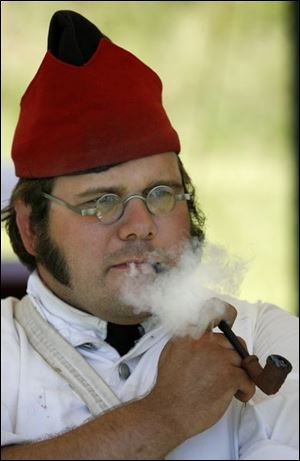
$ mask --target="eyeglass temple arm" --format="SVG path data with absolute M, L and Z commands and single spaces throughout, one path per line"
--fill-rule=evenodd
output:
M 82 216 L 91 215 L 95 215 L 97 210 L 94 208 L 81 209 L 81 208 L 75 206 L 68 203 L 63 200 L 51 195 L 44 192 L 41 194 L 46 198 L 75 212 L 81 215 Z
M 176 201 L 186 200 L 190 200 L 191 199 L 191 195 L 187 193 L 183 193 L 185 194 L 177 194 L 175 195 Z

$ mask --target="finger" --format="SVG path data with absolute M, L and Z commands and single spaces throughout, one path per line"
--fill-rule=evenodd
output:
M 243 391 L 240 390 L 236 392 L 235 397 L 239 400 L 244 403 L 247 403 L 253 396 L 255 392 L 255 385 L 254 382 L 251 391 L 248 390 L 247 392 Z
M 232 326 L 235 320 L 237 315 L 237 311 L 234 306 L 218 298 L 214 297 L 206 301 L 205 308 L 214 310 L 215 311 L 219 311 L 209 323 L 206 330 L 211 330 L 219 324 L 221 320 L 225 320 L 228 325 Z
M 246 342 L 245 341 L 242 337 L 238 336 L 237 337 L 239 341 L 247 352 L 249 353 Z
M 234 349 L 235 351 L 235 347 L 234 346 L 230 341 L 223 333 L 213 332 L 214 338 L 217 343 L 222 347 L 226 349 Z M 247 346 L 246 343 L 243 338 L 239 337 L 237 337 L 238 339 L 241 343 L 243 347 L 247 350 Z
M 231 343 L 226 337 L 223 333 L 215 332 L 211 332 L 213 339 L 218 345 L 225 349 L 228 349 L 235 350 L 233 345 Z M 205 333 L 208 334 L 209 332 Z
M 239 387 L 238 391 L 235 393 L 235 397 L 239 400 L 244 403 L 248 402 L 253 396 L 255 393 L 256 387 L 254 382 L 252 381 L 244 370 L 240 369 L 239 372 L 241 374 L 240 378 Z
M 226 350 L 226 357 L 230 364 L 236 367 L 237 367 L 241 368 L 242 360 L 242 359 L 238 353 L 234 350 Z

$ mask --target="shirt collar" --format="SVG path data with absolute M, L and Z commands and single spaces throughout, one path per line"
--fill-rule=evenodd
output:
M 27 288 L 27 292 L 35 306 L 43 317 L 57 329 L 57 331 L 75 347 L 85 343 L 91 343 L 96 346 L 100 346 L 106 338 L 107 328 L 107 322 L 97 317 L 75 308 L 69 305 L 59 298 L 51 291 L 47 288 L 36 271 L 29 276 Z
M 41 279 L 37 271 L 35 271 L 29 276 L 27 288 L 27 293 L 35 306 L 42 316 L 50 323 L 51 323 L 62 336 L 75 347 L 85 344 L 90 344 L 95 347 L 100 347 L 104 342 L 107 335 L 107 322 L 91 314 L 82 311 L 69 305 L 59 298 L 50 290 L 46 286 Z M 158 318 L 152 316 L 143 322 L 142 325 L 146 333 L 157 327 L 159 323 Z

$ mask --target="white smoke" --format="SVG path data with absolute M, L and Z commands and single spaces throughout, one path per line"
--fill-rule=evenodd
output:
M 223 294 L 237 295 L 239 287 L 245 272 L 246 267 L 245 262 L 238 258 L 229 257 L 228 253 L 219 246 L 207 243 L 203 245 L 195 245 L 195 241 L 190 241 L 175 250 L 173 256 L 169 251 L 167 260 L 171 261 L 175 254 L 180 256 L 176 264 L 172 267 L 161 260 L 161 251 L 159 262 L 156 263 L 156 253 L 147 254 L 147 263 L 141 264 L 130 263 L 130 269 L 121 294 L 122 301 L 134 307 L 137 312 L 150 312 L 153 316 L 158 316 L 162 325 L 174 335 L 183 336 L 188 334 L 195 338 L 200 337 L 216 317 L 223 316 L 225 309 L 225 303 L 215 298 Z M 159 269 L 157 274 L 154 268 Z

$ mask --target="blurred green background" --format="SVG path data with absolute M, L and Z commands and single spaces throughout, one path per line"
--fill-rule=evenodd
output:
M 10 147 L 18 115 L 20 98 L 36 72 L 46 51 L 48 27 L 51 16 L 57 9 L 73 9 L 88 18 L 116 43 L 134 53 L 158 73 L 164 84 L 164 103 L 171 120 L 180 135 L 182 146 L 182 158 L 197 188 L 200 203 L 207 216 L 207 239 L 226 247 L 231 254 L 240 256 L 250 263 L 239 294 L 241 298 L 273 302 L 292 312 L 298 312 L 296 172 L 294 137 L 294 74 L 293 65 L 292 2 L 285 1 L 92 1 L 5 1 L 1 3 L 2 15 L 2 150 L 3 184 L 8 180 L 6 167 L 11 166 Z M 2 259 L 9 259 L 14 257 L 7 241 L 3 236 Z

